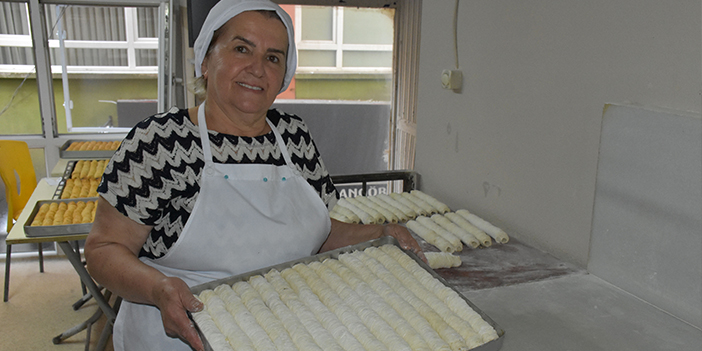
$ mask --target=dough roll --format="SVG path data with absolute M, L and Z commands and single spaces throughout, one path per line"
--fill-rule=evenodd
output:
M 429 243 L 433 245 L 443 252 L 447 252 L 451 253 L 455 252 L 455 248 L 452 244 L 442 237 L 436 233 L 415 220 L 409 220 L 405 225 L 416 234 L 425 240 Z
M 408 192 L 404 192 L 400 194 L 405 198 L 409 200 L 425 211 L 429 215 L 440 212 L 440 211 L 429 203 L 425 201 L 421 198 L 415 195 Z
M 431 216 L 431 220 L 441 227 L 445 229 L 459 238 L 463 242 L 467 245 L 473 248 L 480 247 L 481 243 L 475 236 L 466 230 L 460 227 L 442 215 L 436 214 Z
M 463 247 L 461 239 L 447 230 L 437 224 L 429 217 L 421 216 L 422 217 L 417 217 L 416 221 L 433 231 L 450 243 L 454 247 L 453 252 L 458 252 L 462 251 Z
M 375 203 L 380 207 L 384 208 L 392 213 L 397 217 L 399 222 L 405 222 L 410 219 L 406 214 L 396 207 L 382 200 L 377 196 L 370 196 L 366 198 Z
M 472 224 L 479 228 L 492 237 L 499 243 L 506 244 L 509 240 L 508 235 L 501 229 L 497 227 L 477 216 L 464 209 L 462 209 L 455 212 L 467 220 Z
M 377 194 L 377 198 L 385 202 L 391 206 L 396 208 L 405 214 L 408 218 L 413 219 L 418 215 L 411 207 L 407 206 L 401 202 L 396 200 L 389 195 L 385 194 Z
M 462 263 L 460 256 L 454 255 L 449 253 L 441 252 L 424 252 L 425 256 L 427 259 L 429 266 L 433 269 L 459 267 Z
M 411 190 L 410 193 L 420 198 L 428 203 L 438 210 L 441 214 L 451 211 L 449 207 L 435 198 L 419 190 Z
M 483 246 L 487 247 L 491 246 L 492 242 L 492 237 L 487 234 L 482 230 L 472 224 L 467 220 L 460 215 L 454 212 L 450 212 L 443 215 L 457 225 L 476 237 L 480 242 Z

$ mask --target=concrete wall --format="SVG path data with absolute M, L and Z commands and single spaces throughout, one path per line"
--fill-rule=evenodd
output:
M 604 114 L 598 166 L 588 271 L 597 276 L 677 316 L 698 328 L 702 328 L 702 121 L 700 115 L 622 105 L 608 105 Z
M 452 18 L 455 1 L 425 1 L 423 5 L 419 79 L 416 169 L 422 176 L 421 187 L 454 208 L 467 208 L 529 243 L 584 267 L 588 259 L 601 123 L 605 103 L 624 102 L 701 113 L 701 23 L 702 5 L 699 0 L 658 1 L 654 0 L 568 1 L 534 0 L 480 0 L 460 3 L 458 18 L 458 52 L 465 85 L 460 93 L 442 89 L 440 83 L 441 70 L 454 67 Z

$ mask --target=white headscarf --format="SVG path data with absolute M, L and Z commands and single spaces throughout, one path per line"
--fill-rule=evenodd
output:
M 201 66 L 215 31 L 221 27 L 232 18 L 241 13 L 246 11 L 259 10 L 266 10 L 275 11 L 281 19 L 287 29 L 288 39 L 288 46 L 286 66 L 286 73 L 284 79 L 283 86 L 279 93 L 281 93 L 287 89 L 295 73 L 297 65 L 297 56 L 294 33 L 293 23 L 289 15 L 278 5 L 268 0 L 220 0 L 210 11 L 204 23 L 194 44 L 195 62 L 195 69 L 196 77 L 202 76 Z

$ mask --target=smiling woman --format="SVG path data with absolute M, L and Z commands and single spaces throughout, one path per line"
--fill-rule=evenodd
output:
M 295 73 L 297 56 L 291 19 L 279 6 L 267 0 L 221 0 L 210 12 L 195 43 L 196 74 L 206 83 L 205 103 L 189 109 L 172 109 L 139 122 L 126 137 L 106 168 L 101 185 L 95 220 L 85 246 L 85 253 L 91 275 L 106 288 L 124 299 L 114 325 L 114 350 L 177 350 L 202 349 L 202 343 L 186 313 L 200 310 L 203 306 L 190 292 L 189 287 L 387 235 L 395 237 L 403 247 L 419 252 L 419 246 L 404 227 L 394 224 L 385 226 L 342 223 L 329 218 L 329 209 L 335 205 L 338 195 L 306 126 L 300 117 L 269 108 L 277 95 L 286 89 Z
M 207 102 L 205 114 L 212 129 L 229 134 L 254 137 L 268 131 L 268 126 L 265 121 L 266 113 L 283 87 L 286 68 L 287 32 L 283 23 L 274 12 L 249 11 L 232 18 L 219 29 L 201 65 L 201 71 L 207 87 L 206 97 Z

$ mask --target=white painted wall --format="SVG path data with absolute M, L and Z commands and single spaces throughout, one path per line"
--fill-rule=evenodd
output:
M 604 105 L 609 102 L 624 102 L 700 113 L 702 109 L 702 3 L 698 0 L 595 0 L 591 1 L 513 0 L 485 0 L 461 1 L 458 18 L 458 52 L 465 85 L 460 93 L 442 89 L 439 77 L 443 69 L 454 68 L 452 20 L 455 1 L 423 1 L 422 11 L 416 159 L 415 168 L 421 175 L 421 188 L 445 201 L 453 209 L 466 208 L 501 227 L 513 236 L 584 267 L 588 258 L 601 122 Z

